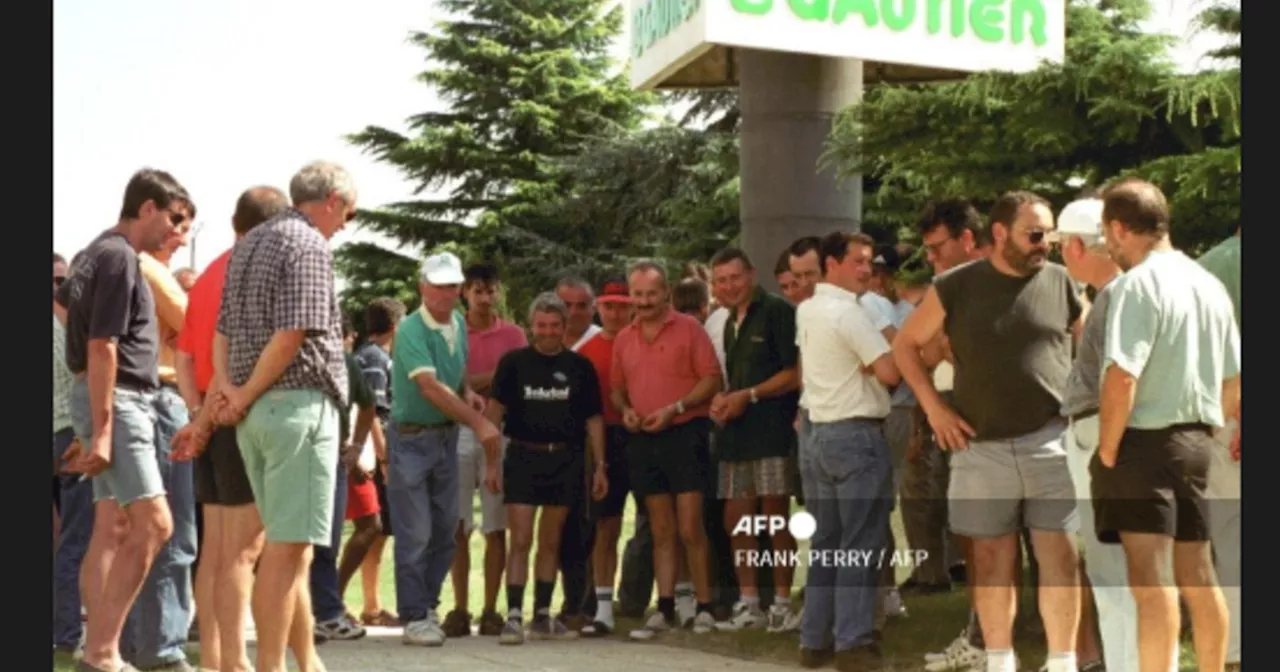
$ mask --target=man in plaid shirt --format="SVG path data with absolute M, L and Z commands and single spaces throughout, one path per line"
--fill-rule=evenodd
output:
M 236 246 L 228 265 L 215 344 L 215 357 L 224 356 L 226 379 L 212 383 L 221 398 L 215 403 L 219 424 L 237 424 L 237 439 L 267 536 L 251 603 L 258 634 L 258 671 L 274 672 L 286 670 L 286 646 L 292 619 L 304 619 L 305 633 L 313 630 L 307 574 L 313 544 L 330 544 L 339 443 L 339 411 L 347 405 L 348 378 L 328 240 L 355 216 L 356 190 L 347 170 L 332 163 L 316 162 L 303 167 L 289 183 L 294 207 L 251 231 Z M 319 663 L 310 638 L 293 652 L 298 659 Z

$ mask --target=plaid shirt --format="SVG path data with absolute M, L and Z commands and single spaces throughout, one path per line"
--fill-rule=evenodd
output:
M 343 349 L 342 324 L 335 291 L 331 252 L 327 242 L 300 211 L 291 209 L 255 228 L 234 246 L 227 268 L 217 329 L 228 341 L 228 376 L 232 385 L 243 385 L 249 378 L 261 353 L 275 333 L 282 330 L 305 330 L 306 337 L 293 360 L 269 389 L 315 389 L 329 395 L 341 409 L 347 407 L 348 378 Z

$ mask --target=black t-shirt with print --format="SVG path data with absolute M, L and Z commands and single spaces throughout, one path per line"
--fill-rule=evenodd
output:
M 504 434 L 512 439 L 540 443 L 570 443 L 581 447 L 585 442 L 586 420 L 603 412 L 598 378 L 590 361 L 580 354 L 567 350 L 548 357 L 530 346 L 508 352 L 500 359 L 493 378 L 490 396 L 505 407 Z
M 122 234 L 110 229 L 98 237 L 78 256 L 69 271 L 68 278 L 59 288 L 55 298 L 67 311 L 67 366 L 76 374 L 86 371 L 88 364 L 87 344 L 94 339 L 113 339 L 117 346 L 117 384 L 147 390 L 159 388 L 157 361 L 159 339 L 153 295 L 140 270 L 138 255 Z

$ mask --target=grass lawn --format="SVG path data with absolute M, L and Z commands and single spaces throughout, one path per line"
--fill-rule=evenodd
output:
M 948 594 L 908 598 L 909 618 L 891 621 L 885 632 L 883 648 L 891 667 L 887 665 L 885 670 L 912 671 L 923 670 L 923 653 L 942 650 L 956 635 L 967 619 L 968 604 L 965 592 L 956 590 Z M 771 635 L 761 631 L 694 636 L 691 632 L 672 633 L 661 640 L 664 644 L 698 649 L 736 657 L 769 660 L 796 666 L 798 641 L 795 635 Z M 471 565 L 468 609 L 477 619 L 483 608 L 483 539 L 477 531 L 470 539 Z M 389 543 L 381 566 L 379 595 L 383 608 L 395 613 L 394 575 L 391 548 Z M 1024 669 L 1036 670 L 1044 659 L 1044 643 L 1042 638 L 1019 639 L 1017 647 Z M 353 579 L 345 596 L 346 602 L 353 613 L 359 613 L 364 603 L 358 575 Z M 632 536 L 634 525 L 634 502 L 628 499 L 619 547 Z M 441 618 L 455 606 L 451 581 L 446 580 L 442 591 L 440 613 Z M 1183 641 L 1180 671 L 1195 670 L 1190 642 Z M 74 664 L 68 656 L 55 655 L 53 669 L 57 672 L 73 672 Z M 641 625 L 637 620 L 619 619 L 618 638 L 626 640 L 626 632 Z M 891 523 L 898 539 L 905 539 L 896 510 Z M 563 595 L 558 583 L 552 606 L 557 610 Z M 804 567 L 797 572 L 796 586 L 803 585 Z M 499 612 L 505 610 L 505 592 L 499 594 Z M 899 568 L 899 580 L 905 580 L 909 568 Z M 477 498 L 475 513 L 477 525 L 481 517 Z M 526 608 L 531 606 L 532 591 L 528 591 Z M 198 646 L 191 649 L 194 664 Z M 349 524 L 344 533 L 344 539 L 352 531 Z M 805 549 L 808 543 L 801 542 L 801 550 Z

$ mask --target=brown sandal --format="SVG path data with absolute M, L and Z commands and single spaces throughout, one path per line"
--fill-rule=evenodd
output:
M 376 613 L 366 613 L 362 615 L 361 620 L 365 626 L 386 627 L 397 627 L 401 625 L 399 619 L 394 615 L 385 610 L 382 610 Z

